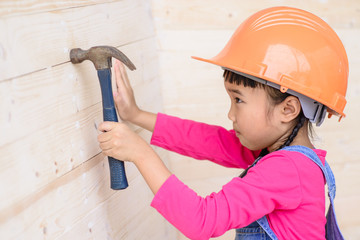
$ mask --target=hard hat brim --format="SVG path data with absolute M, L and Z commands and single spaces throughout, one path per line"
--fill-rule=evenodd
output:
M 236 67 L 232 66 L 231 67 L 225 66 L 224 66 L 215 60 L 213 59 L 208 59 L 200 57 L 195 56 L 191 56 L 193 59 L 209 63 L 216 65 L 224 69 L 227 69 L 234 72 L 239 74 L 240 72 L 240 75 L 251 75 L 255 77 L 255 78 L 259 78 L 253 74 L 243 69 L 236 69 Z M 333 115 L 340 116 L 339 121 L 344 117 L 346 116 L 343 112 L 339 113 L 327 107 L 327 112 L 330 114 L 327 116 L 331 117 Z M 321 116 L 319 120 L 317 119 L 316 118 L 317 125 L 320 125 L 322 123 L 324 115 L 322 116 Z M 262 79 L 265 81 L 270 81 L 271 83 L 271 79 Z M 301 94 L 303 93 L 298 93 L 301 95 L 307 98 L 309 97 Z M 271 85 L 270 85 L 270 86 L 274 87 Z M 294 92 L 293 89 L 292 92 Z M 314 99 L 314 100 L 318 101 L 315 99 Z

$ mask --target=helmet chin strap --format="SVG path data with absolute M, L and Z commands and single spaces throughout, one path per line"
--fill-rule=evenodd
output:
M 304 114 L 307 119 L 311 122 L 316 124 L 316 126 L 320 126 L 323 122 L 326 115 L 327 110 L 326 106 L 306 96 L 296 92 L 290 89 L 287 89 L 286 93 L 298 97 Z M 263 79 L 247 74 L 230 69 L 222 67 L 222 68 L 233 72 L 237 74 L 241 75 L 250 79 L 256 81 L 265 85 L 267 85 L 279 90 L 281 89 L 281 86 L 272 82 Z

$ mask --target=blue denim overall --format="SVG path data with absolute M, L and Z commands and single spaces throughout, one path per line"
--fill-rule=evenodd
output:
M 339 229 L 336 219 L 333 202 L 335 197 L 336 192 L 335 179 L 332 171 L 330 167 L 325 160 L 325 167 L 319 158 L 314 151 L 309 148 L 302 146 L 288 146 L 281 149 L 283 150 L 300 152 L 309 158 L 320 167 L 325 177 L 327 183 L 328 189 L 328 195 L 330 199 L 330 204 L 328 212 L 326 216 L 327 221 L 325 226 L 326 230 L 326 239 L 338 240 L 342 240 L 344 239 Z M 246 227 L 242 228 L 236 230 L 236 235 L 235 240 L 277 240 L 277 237 L 270 227 L 266 215 L 258 220 L 252 223 Z M 259 161 L 261 157 L 259 157 L 254 163 L 251 167 L 255 165 Z

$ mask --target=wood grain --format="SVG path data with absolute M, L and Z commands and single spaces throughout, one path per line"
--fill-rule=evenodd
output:
M 87 49 L 93 46 L 100 45 L 108 45 L 118 47 L 147 38 L 154 36 L 153 22 L 148 10 L 149 6 L 144 1 L 138 0 L 128 0 L 76 8 L 72 8 L 10 18 L 6 18 L 0 19 L 0 81 L 17 77 L 30 73 L 46 69 L 64 63 L 69 62 L 69 50 L 76 47 Z
M 63 1 L 55 0 L 34 0 L 30 1 L 24 0 L 2 0 L 0 3 L 0 17 L 16 17 L 20 15 L 25 15 L 34 14 L 42 12 L 47 12 L 62 9 L 78 7 L 82 7 L 90 5 L 113 2 L 116 0 L 73 0 L 75 1 L 67 0 L 61 0 Z
M 98 77 L 94 68 L 91 62 L 85 62 L 81 64 L 74 65 L 68 62 L 51 68 L 11 80 L 0 82 L 0 90 L 1 96 L 0 107 L 2 110 L 0 114 L 0 130 L 4 133 L 0 135 L 0 146 L 4 144 L 10 143 L 20 138 L 31 134 L 36 131 L 84 110 L 96 104 L 101 102 L 101 94 Z M 160 83 L 154 81 L 157 75 L 158 63 L 156 52 L 154 39 L 149 39 L 130 44 L 121 48 L 123 52 L 127 53 L 139 70 L 132 72 L 128 71 L 130 79 L 135 89 L 135 92 L 141 91 L 148 84 L 152 84 L 155 92 L 144 92 L 145 96 L 150 99 L 144 99 L 140 96 L 138 101 L 140 106 L 147 107 L 158 112 L 161 105 L 161 99 L 156 100 L 148 96 L 159 96 L 160 87 Z M 152 103 L 159 101 L 160 105 Z
M 69 63 L 57 67 L 47 72 L 34 73 L 29 86 L 18 79 L 19 89 L 7 92 L 14 96 L 20 96 L 19 103 L 11 106 L 12 116 L 15 121 L 5 122 L 2 125 L 3 136 L 0 148 L 0 155 L 4 156 L 0 160 L 0 179 L 11 179 L 11 186 L 4 181 L 0 183 L 3 196 L 7 196 L 0 204 L 0 209 L 21 198 L 70 171 L 100 152 L 97 141 L 97 126 L 102 120 L 102 107 L 98 80 L 91 64 L 79 65 L 78 79 L 73 82 L 77 85 L 76 89 L 67 88 L 71 83 L 63 85 L 62 75 L 72 71 L 73 66 Z M 127 46 L 130 52 L 137 50 L 138 56 L 133 59 L 139 68 L 138 72 L 129 73 L 139 105 L 143 108 L 155 112 L 161 110 L 160 84 L 156 79 L 156 59 L 153 54 L 151 40 L 146 40 Z M 52 83 L 44 84 L 47 74 L 53 74 Z M 78 101 L 74 103 L 74 95 Z M 21 187 L 26 182 L 26 188 Z M 0 85 L 7 84 L 9 82 L 5 82 Z M 20 192 L 14 189 L 22 189 Z M 45 98 L 49 96 L 49 101 Z M 134 130 L 138 129 L 133 126 Z M 21 149 L 20 153 L 17 149 Z
M 107 1 L 35 1 L 31 4 L 27 1 L 5 1 L 0 4 L 9 4 L 7 9 L 1 8 L 0 31 L 0 119 L 0 180 L 0 237 L 6 239 L 109 239 L 141 239 L 144 235 L 149 239 L 175 239 L 176 232 L 149 206 L 152 194 L 133 165 L 126 163 L 126 170 L 130 187 L 124 191 L 112 191 L 110 187 L 109 172 L 107 160 L 100 152 L 97 141 L 98 132 L 97 127 L 102 120 L 102 107 L 99 83 L 94 67 L 90 62 L 74 65 L 69 62 L 69 48 L 78 47 L 86 49 L 95 45 L 111 45 L 119 48 L 133 61 L 137 68 L 135 72 L 128 72 L 139 106 L 150 111 L 161 111 L 162 107 L 161 88 L 159 80 L 159 65 L 156 47 L 156 41 L 149 3 L 141 0 Z M 150 133 L 134 126 L 130 127 L 149 142 Z M 162 157 L 166 152 L 160 152 Z
M 66 238 L 71 236 L 77 239 L 85 239 L 93 234 L 102 236 L 109 235 L 117 239 L 124 239 L 120 236 L 145 234 L 153 216 L 158 213 L 149 211 L 149 204 L 152 198 L 152 194 L 133 165 L 127 163 L 129 186 L 128 190 L 118 191 L 111 190 L 109 184 L 109 171 L 107 161 L 102 154 L 98 154 L 70 172 L 58 178 L 44 187 L 33 192 L 23 199 L 15 202 L 7 208 L 0 211 L 0 234 L 5 239 L 38 239 L 42 238 L 53 239 L 74 239 Z M 151 218 L 141 224 L 148 226 L 142 230 L 134 231 L 141 222 L 141 218 Z M 161 225 L 153 227 L 160 230 Z M 144 137 L 149 134 L 144 131 Z
M 341 28 L 356 28 L 360 27 L 360 6 L 358 0 L 348 0 L 345 2 L 341 0 L 321 0 L 317 1 L 309 0 L 298 1 L 278 0 L 260 0 L 249 3 L 248 1 L 228 0 L 223 1 L 211 0 L 197 0 L 184 2 L 180 0 L 166 1 L 168 0 L 152 0 L 152 7 L 155 18 L 157 28 L 161 29 L 194 29 L 209 29 L 213 30 L 226 29 L 230 29 L 234 30 L 243 21 L 252 14 L 262 9 L 277 6 L 287 6 L 299 8 L 309 11 L 319 16 L 328 22 L 332 27 Z

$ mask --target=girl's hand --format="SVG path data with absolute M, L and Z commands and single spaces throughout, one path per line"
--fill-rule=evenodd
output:
M 104 122 L 99 125 L 98 129 L 103 132 L 98 137 L 98 141 L 100 142 L 100 146 L 104 154 L 120 160 L 133 162 L 136 166 L 155 195 L 165 181 L 171 176 L 171 172 L 167 168 L 159 157 L 147 143 L 139 136 L 130 129 L 125 124 L 116 122 Z
M 124 65 L 120 61 L 116 60 L 114 66 L 115 76 L 117 89 L 114 93 L 114 99 L 118 113 L 121 119 L 125 121 L 128 121 L 139 126 L 152 132 L 155 126 L 157 115 L 153 113 L 144 111 L 139 108 L 136 103 L 133 91 L 130 84 Z
M 112 157 L 119 160 L 125 161 L 134 162 L 142 160 L 149 154 L 153 151 L 151 147 L 138 135 L 129 128 L 126 124 L 115 122 L 104 122 L 99 125 L 98 129 L 102 132 L 98 137 L 98 140 L 100 144 L 100 147 L 105 155 Z
M 114 94 L 114 99 L 118 113 L 122 120 L 133 122 L 136 117 L 141 111 L 137 105 L 135 99 L 132 87 L 131 87 L 126 71 L 123 63 L 116 59 L 115 61 L 114 68 L 116 83 L 117 88 Z

